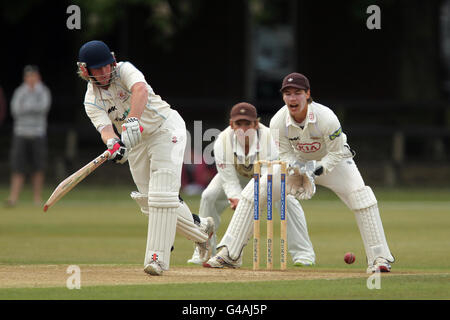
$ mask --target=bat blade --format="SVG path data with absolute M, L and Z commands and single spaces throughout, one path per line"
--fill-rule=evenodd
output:
M 61 182 L 55 189 L 45 204 L 43 209 L 45 213 L 53 205 L 58 201 L 66 194 L 91 173 L 95 170 L 106 161 L 107 161 L 111 153 L 107 150 L 98 156 L 83 167 Z

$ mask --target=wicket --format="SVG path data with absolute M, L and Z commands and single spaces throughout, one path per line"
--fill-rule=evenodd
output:
M 286 204 L 285 200 L 286 196 L 286 163 L 282 161 L 266 161 L 260 160 L 255 162 L 254 167 L 254 224 L 253 247 L 253 270 L 259 270 L 260 260 L 260 210 L 259 191 L 260 185 L 261 167 L 265 165 L 267 166 L 267 261 L 266 270 L 273 270 L 273 225 L 272 208 L 273 206 L 272 199 L 273 165 L 277 164 L 280 165 L 281 183 L 281 198 L 280 215 L 281 219 L 280 242 L 280 270 L 286 270 L 286 245 L 287 241 L 286 230 Z

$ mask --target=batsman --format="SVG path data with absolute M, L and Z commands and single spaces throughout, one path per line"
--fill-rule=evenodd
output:
M 148 226 L 147 243 L 144 262 L 144 271 L 151 275 L 162 275 L 163 271 L 169 269 L 171 251 L 176 231 L 197 244 L 203 261 L 209 257 L 208 239 L 212 236 L 214 225 L 212 218 L 203 219 L 191 214 L 187 205 L 178 197 L 181 184 L 181 173 L 186 141 L 186 129 L 184 120 L 170 105 L 154 92 L 142 73 L 130 62 L 116 62 L 115 56 L 103 41 L 94 40 L 86 43 L 79 50 L 78 72 L 80 77 L 88 82 L 84 101 L 85 111 L 111 153 L 110 160 L 123 165 L 128 159 L 130 170 L 138 191 L 131 194 L 132 198 L 138 202 L 142 212 L 148 215 Z

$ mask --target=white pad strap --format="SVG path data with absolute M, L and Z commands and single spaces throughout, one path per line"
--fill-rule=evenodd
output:
M 130 195 L 131 198 L 136 201 L 140 208 L 141 208 L 141 212 L 145 215 L 148 216 L 148 196 L 139 192 L 135 191 L 132 191 Z
M 368 208 L 377 204 L 377 201 L 375 196 L 372 190 L 369 186 L 365 186 L 362 188 L 352 192 L 349 196 L 348 200 L 349 204 L 349 208 L 354 211 L 355 210 L 359 210 L 363 209 Z

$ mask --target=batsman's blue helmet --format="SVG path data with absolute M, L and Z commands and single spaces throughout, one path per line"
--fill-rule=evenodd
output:
M 99 68 L 109 64 L 112 64 L 115 60 L 113 54 L 110 50 L 108 46 L 103 42 L 98 40 L 93 40 L 86 43 L 80 48 L 79 53 L 79 62 L 85 63 L 87 68 Z

